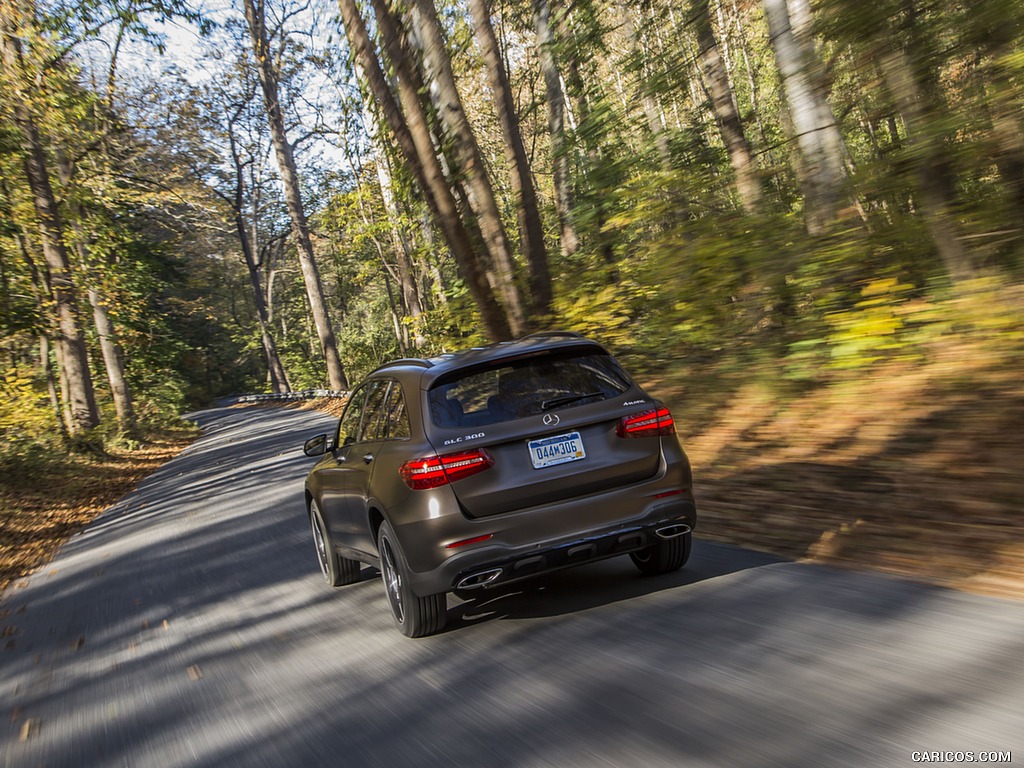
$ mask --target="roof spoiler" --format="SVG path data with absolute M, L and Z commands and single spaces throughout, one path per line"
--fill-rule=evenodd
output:
M 519 340 L 536 339 L 554 337 L 577 338 L 584 338 L 580 333 L 572 331 L 542 331 L 522 336 Z
M 404 358 L 392 361 L 391 361 L 374 369 L 371 374 L 384 368 L 388 368 L 402 365 L 409 366 L 413 366 L 425 368 L 431 368 L 435 364 L 428 360 L 419 358 Z

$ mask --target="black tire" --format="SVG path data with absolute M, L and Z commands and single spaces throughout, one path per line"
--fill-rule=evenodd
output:
M 421 637 L 436 633 L 445 627 L 447 617 L 447 604 L 445 592 L 422 597 L 414 594 L 407 577 L 409 570 L 398 542 L 390 525 L 385 520 L 378 531 L 378 549 L 381 575 L 392 616 L 399 630 L 408 637 Z
M 334 587 L 352 584 L 359 580 L 361 565 L 359 561 L 339 556 L 334 549 L 330 539 L 329 533 L 315 501 L 310 501 L 309 514 L 314 544 L 318 561 L 323 579 L 329 586 Z
M 692 544 L 692 533 L 687 533 L 671 539 L 661 540 L 650 546 L 638 551 L 630 553 L 630 557 L 638 569 L 645 575 L 659 575 L 676 571 L 683 567 L 689 558 Z

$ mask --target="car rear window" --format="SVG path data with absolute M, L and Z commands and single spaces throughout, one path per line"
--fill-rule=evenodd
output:
M 584 353 L 560 352 L 509 362 L 497 362 L 492 366 L 457 372 L 438 381 L 428 392 L 431 419 L 437 427 L 463 427 L 484 426 L 570 407 L 589 404 L 621 395 L 633 385 L 628 376 L 612 357 L 588 351 Z

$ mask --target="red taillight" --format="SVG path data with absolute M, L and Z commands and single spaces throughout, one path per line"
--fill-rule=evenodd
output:
M 667 408 L 662 407 L 657 409 L 633 414 L 623 417 L 617 426 L 616 433 L 619 437 L 630 438 L 639 437 L 668 436 L 676 433 L 673 417 Z
M 402 478 L 407 485 L 414 490 L 426 490 L 460 480 L 492 467 L 494 462 L 487 452 L 482 449 L 441 455 L 437 455 L 411 460 L 404 463 L 399 470 Z

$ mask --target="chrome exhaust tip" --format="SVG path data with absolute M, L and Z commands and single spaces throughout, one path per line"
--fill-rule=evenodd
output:
M 659 538 L 667 540 L 690 533 L 692 529 L 691 526 L 683 523 L 675 523 L 655 530 L 655 533 Z
M 502 567 L 469 575 L 460 580 L 455 586 L 455 589 L 464 590 L 479 588 L 487 586 L 499 578 L 503 571 Z

